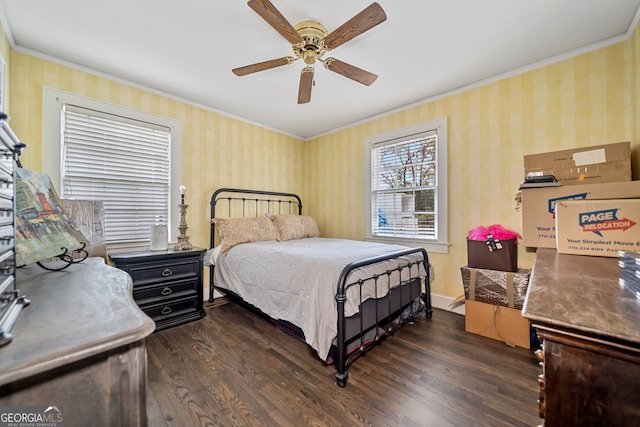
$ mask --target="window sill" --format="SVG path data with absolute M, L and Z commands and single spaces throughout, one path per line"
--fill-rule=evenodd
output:
M 381 237 L 377 236 L 375 237 L 364 237 L 365 241 L 391 244 L 404 245 L 410 247 L 421 247 L 427 250 L 428 253 L 439 253 L 448 254 L 449 243 L 445 242 L 438 242 L 418 239 L 390 237 Z

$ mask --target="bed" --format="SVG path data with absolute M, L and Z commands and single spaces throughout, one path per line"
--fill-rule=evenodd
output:
M 214 192 L 210 200 L 211 211 L 210 248 L 204 260 L 210 269 L 210 303 L 215 290 L 269 318 L 284 331 L 308 343 L 323 362 L 336 364 L 335 382 L 342 387 L 347 384 L 347 368 L 356 358 L 404 325 L 417 319 L 424 310 L 429 319 L 432 315 L 430 288 L 430 266 L 426 249 L 321 237 L 314 219 L 302 214 L 302 203 L 299 196 L 289 193 L 223 188 Z

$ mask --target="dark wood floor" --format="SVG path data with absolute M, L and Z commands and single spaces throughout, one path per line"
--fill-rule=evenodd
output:
M 537 376 L 541 370 L 530 351 L 464 332 L 464 316 L 436 309 L 431 319 L 422 318 L 416 324 L 407 326 L 355 362 L 349 369 L 350 377 L 345 389 L 334 384 L 334 366 L 326 366 L 302 343 L 276 329 L 270 322 L 233 303 L 207 309 L 207 315 L 204 319 L 155 333 L 148 338 L 148 414 L 150 426 L 514 426 L 537 426 Z

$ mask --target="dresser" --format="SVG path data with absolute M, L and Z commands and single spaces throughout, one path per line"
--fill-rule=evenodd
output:
M 145 338 L 154 331 L 155 324 L 137 307 L 132 298 L 132 282 L 126 273 L 105 264 L 103 258 L 89 258 L 62 271 L 47 271 L 34 264 L 16 270 L 16 280 L 21 290 L 32 302 L 23 310 L 13 329 L 14 337 L 10 345 L 0 348 L 0 408 L 5 413 L 22 406 L 21 413 L 42 412 L 55 408 L 56 420 L 63 422 L 65 426 L 143 426 L 147 424 L 146 411 L 146 355 Z
M 160 330 L 188 322 L 200 319 L 206 315 L 203 306 L 203 286 L 202 277 L 203 265 L 202 260 L 205 250 L 201 248 L 195 248 L 187 251 L 175 251 L 171 249 L 160 251 L 147 251 L 116 254 L 110 254 L 109 257 L 116 267 L 123 270 L 129 274 L 133 280 L 133 298 L 139 306 L 156 324 L 156 330 Z
M 619 270 L 617 258 L 596 257 L 558 254 L 555 249 L 538 248 L 522 313 L 532 323 L 543 343 L 541 357 L 542 372 L 538 379 L 539 389 L 539 413 L 546 427 L 563 426 L 640 426 L 640 302 L 633 293 L 618 284 Z

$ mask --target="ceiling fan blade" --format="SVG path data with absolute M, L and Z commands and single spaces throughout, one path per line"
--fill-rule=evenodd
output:
M 324 47 L 329 50 L 334 49 L 386 20 L 386 15 L 383 9 L 378 3 L 374 2 L 352 18 L 326 36 L 324 40 Z
M 377 75 L 364 70 L 339 60 L 334 58 L 328 58 L 323 61 L 325 68 L 337 73 L 362 84 L 368 86 L 375 82 L 378 77 Z
M 307 66 L 301 70 L 299 86 L 298 99 L 298 104 L 302 104 L 310 102 L 311 95 L 313 83 L 314 68 L 310 66 Z
M 305 41 L 302 38 L 294 28 L 275 7 L 269 0 L 249 0 L 247 4 L 251 8 L 288 41 L 293 44 L 303 43 Z
M 280 58 L 266 61 L 245 66 L 233 69 L 232 72 L 238 76 L 242 76 L 269 69 L 285 65 L 290 64 L 294 62 L 295 58 L 289 56 Z

